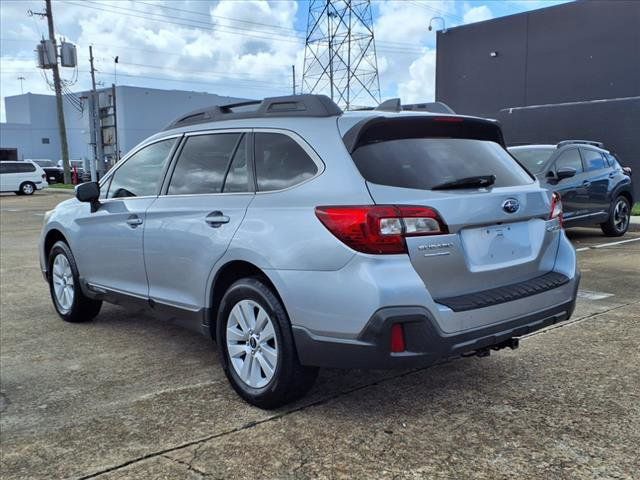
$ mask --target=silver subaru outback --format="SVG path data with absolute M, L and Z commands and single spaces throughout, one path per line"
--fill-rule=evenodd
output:
M 102 302 L 140 303 L 161 315 L 193 325 L 218 343 L 221 365 L 233 387 L 248 403 L 271 409 L 302 396 L 312 385 L 319 367 L 358 368 L 400 368 L 424 366 L 455 356 L 486 355 L 492 350 L 517 346 L 520 336 L 571 317 L 579 280 L 575 251 L 562 230 L 561 198 L 547 191 L 506 151 L 500 126 L 490 120 L 444 113 L 404 111 L 397 101 L 374 110 L 343 112 L 325 96 L 301 95 L 205 109 L 186 115 L 133 149 L 100 182 L 78 185 L 75 198 L 62 202 L 46 216 L 40 244 L 40 262 L 57 313 L 68 322 L 89 321 L 99 313 Z

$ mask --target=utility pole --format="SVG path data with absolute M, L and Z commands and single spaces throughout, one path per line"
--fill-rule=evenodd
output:
M 296 95 L 296 84 L 295 69 L 295 65 L 292 65 L 292 83 L 293 95 Z
M 63 163 L 64 179 L 64 183 L 71 183 L 71 177 L 66 129 L 63 106 L 62 90 L 59 70 L 58 66 L 57 47 L 55 36 L 53 18 L 52 13 L 51 0 L 45 0 L 46 10 L 45 14 L 47 18 L 48 25 L 49 39 L 52 42 L 55 54 L 52 68 L 56 98 L 58 122 L 61 147 L 61 154 Z
M 23 88 L 23 81 L 27 79 L 22 75 L 16 78 L 20 81 L 21 90 L 21 94 L 23 94 L 24 93 Z
M 91 181 L 98 181 L 97 175 L 98 171 L 101 175 L 103 172 L 104 163 L 102 151 L 102 130 L 99 118 L 99 101 L 96 89 L 94 61 L 92 50 L 92 45 L 89 46 L 90 62 L 90 70 L 92 82 L 91 107 L 91 122 L 93 134 L 92 137 L 94 149 L 94 160 L 91 164 Z

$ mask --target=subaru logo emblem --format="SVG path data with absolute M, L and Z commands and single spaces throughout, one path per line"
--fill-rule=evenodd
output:
M 517 199 L 511 198 L 506 200 L 505 200 L 502 205 L 503 210 L 507 213 L 513 213 L 517 212 L 520 206 L 519 202 Z

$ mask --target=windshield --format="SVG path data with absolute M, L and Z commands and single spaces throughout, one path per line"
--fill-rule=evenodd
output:
M 515 157 L 532 173 L 536 174 L 541 172 L 546 162 L 551 156 L 556 149 L 551 147 L 547 148 L 523 148 L 519 147 L 517 148 L 509 149 L 510 153 Z
M 531 184 L 533 180 L 516 161 L 498 144 L 493 141 L 462 138 L 411 138 L 367 144 L 356 149 L 351 156 L 365 179 L 373 183 L 398 187 L 418 189 L 431 189 L 436 186 L 440 190 L 443 184 L 476 177 L 496 176 L 492 186 L 501 187 Z M 479 188 L 476 183 L 468 188 Z

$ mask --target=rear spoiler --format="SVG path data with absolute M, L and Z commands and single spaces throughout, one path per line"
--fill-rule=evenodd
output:
M 403 115 L 395 117 L 383 116 L 378 116 L 367 118 L 359 122 L 347 131 L 343 137 L 343 141 L 349 153 L 353 153 L 360 146 L 375 142 L 414 138 L 442 137 L 453 138 L 466 138 L 493 141 L 506 148 L 505 142 L 500 125 L 497 121 L 473 117 L 453 116 L 428 116 L 424 115 L 416 116 Z

